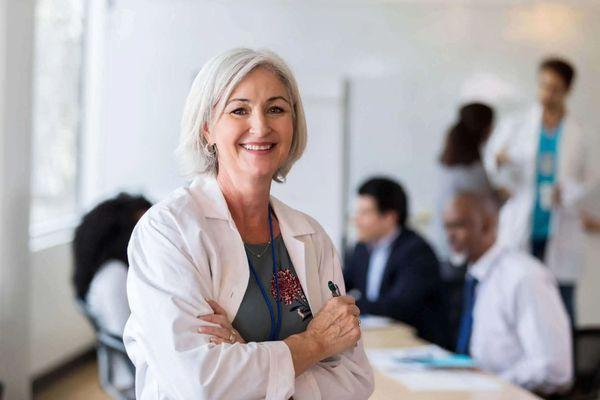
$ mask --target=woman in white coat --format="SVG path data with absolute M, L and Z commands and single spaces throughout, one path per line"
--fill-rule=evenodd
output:
M 295 79 L 283 61 L 272 52 L 236 49 L 212 58 L 200 71 L 193 84 L 184 111 L 179 154 L 195 176 L 191 184 L 177 190 L 146 213 L 135 228 L 128 249 L 130 267 L 127 286 L 131 312 L 124 334 L 126 349 L 136 367 L 136 395 L 138 399 L 295 399 L 367 399 L 373 390 L 373 375 L 360 340 L 359 311 L 351 297 L 345 296 L 339 257 L 329 237 L 315 220 L 270 196 L 271 181 L 283 181 L 292 166 L 301 156 L 306 144 L 306 122 Z M 342 295 L 333 297 L 328 282 L 338 284 Z
M 571 67 L 562 60 L 550 59 L 540 65 L 538 88 L 539 103 L 523 115 L 507 118 L 492 136 L 486 150 L 486 167 L 495 184 L 507 190 L 511 196 L 501 210 L 499 228 L 499 240 L 504 244 L 530 252 L 537 257 L 553 272 L 559 283 L 563 300 L 574 323 L 574 288 L 584 265 L 584 233 L 580 213 L 577 207 L 577 201 L 585 192 L 590 177 L 585 165 L 585 150 L 582 132 L 566 108 L 565 103 L 574 73 Z M 546 216 L 546 236 L 536 240 L 536 213 L 541 209 Z M 554 148 L 550 153 L 544 140 L 551 143 L 555 140 Z

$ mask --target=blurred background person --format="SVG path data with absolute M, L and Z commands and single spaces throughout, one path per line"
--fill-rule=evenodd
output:
M 122 192 L 114 198 L 102 202 L 86 214 L 76 229 L 73 244 L 74 266 L 73 281 L 77 298 L 83 301 L 100 329 L 122 339 L 125 324 L 130 314 L 126 289 L 126 284 L 128 268 L 127 247 L 134 227 L 143 214 L 151 207 L 151 203 L 142 196 L 133 196 Z M 113 384 L 121 391 L 133 387 L 133 377 L 127 364 L 128 360 L 114 358 L 112 367 L 114 374 Z
M 436 239 L 435 243 L 439 257 L 442 262 L 447 261 L 450 255 L 446 237 L 443 226 L 443 210 L 445 206 L 458 192 L 465 191 L 486 192 L 491 193 L 493 189 L 487 176 L 482 159 L 482 150 L 492 130 L 494 119 L 494 111 L 490 106 L 480 103 L 470 103 L 462 106 L 459 111 L 457 120 L 447 133 L 444 146 L 439 159 L 439 173 L 437 189 L 435 226 L 436 232 Z
M 358 190 L 358 196 L 354 220 L 358 235 L 358 242 L 352 251 L 347 255 L 344 273 L 346 287 L 357 299 L 357 304 L 363 313 L 389 317 L 414 327 L 420 337 L 443 346 L 447 344 L 447 327 L 445 321 L 443 293 L 438 261 L 432 249 L 425 239 L 407 226 L 408 212 L 408 200 L 404 190 L 396 181 L 383 177 L 375 177 L 363 183 Z
M 538 74 L 538 103 L 524 114 L 512 117 L 492 136 L 487 154 L 486 166 L 497 183 L 509 192 L 509 198 L 501 211 L 499 240 L 507 245 L 528 251 L 546 265 L 558 279 L 561 295 L 573 324 L 575 324 L 575 288 L 582 271 L 584 260 L 584 233 L 580 214 L 576 207 L 576 202 L 585 193 L 584 184 L 587 174 L 583 133 L 567 108 L 566 102 L 575 77 L 575 69 L 567 60 L 549 57 L 540 64 Z
M 569 387 L 573 374 L 571 332 L 567 315 L 559 295 L 554 277 L 538 260 L 526 253 L 509 249 L 497 242 L 498 203 L 491 196 L 464 192 L 453 198 L 444 212 L 444 220 L 449 242 L 454 252 L 464 254 L 469 264 L 465 287 L 461 322 L 456 345 L 456 352 L 460 354 L 470 354 L 481 369 L 500 375 L 510 381 L 527 389 L 547 394 L 563 391 Z

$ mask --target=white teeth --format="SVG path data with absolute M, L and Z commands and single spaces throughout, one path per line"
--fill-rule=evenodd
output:
M 248 150 L 255 150 L 253 151 L 260 150 L 268 150 L 272 148 L 273 146 L 272 144 L 266 145 L 256 145 L 242 144 L 242 148 L 243 147 Z

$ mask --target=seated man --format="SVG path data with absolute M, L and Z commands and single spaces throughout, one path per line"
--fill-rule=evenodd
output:
M 406 226 L 408 212 L 407 199 L 404 191 L 398 183 L 386 178 L 375 178 L 364 183 L 359 189 L 355 220 L 359 242 L 346 260 L 344 275 L 347 290 L 356 297 L 358 306 L 363 314 L 372 314 L 390 317 L 403 322 L 414 327 L 420 337 L 431 342 L 446 346 L 447 329 L 438 261 L 432 249 L 423 238 Z
M 527 254 L 505 248 L 496 243 L 498 205 L 491 197 L 469 193 L 463 193 L 454 198 L 445 210 L 444 221 L 449 243 L 454 252 L 464 255 L 469 263 L 465 284 L 463 308 L 456 351 L 463 354 L 470 354 L 482 369 L 498 374 L 508 380 L 527 389 L 549 394 L 560 391 L 569 386 L 573 372 L 571 338 L 569 321 L 554 278 L 551 274 L 538 260 Z

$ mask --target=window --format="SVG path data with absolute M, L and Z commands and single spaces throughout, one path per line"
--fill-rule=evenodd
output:
M 35 38 L 33 74 L 34 78 L 33 111 L 32 174 L 31 231 L 33 235 L 48 230 L 50 226 L 63 226 L 68 219 L 72 220 L 78 211 L 78 164 L 79 136 L 82 116 L 81 95 L 82 81 L 85 10 L 86 0 L 38 0 L 36 5 Z

